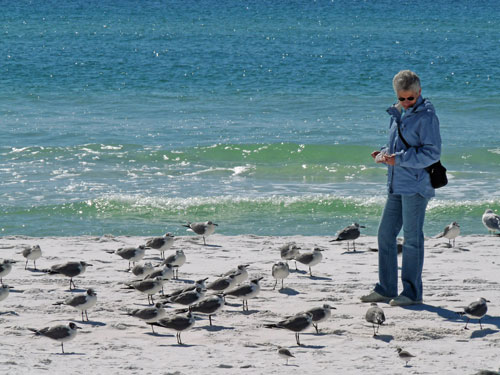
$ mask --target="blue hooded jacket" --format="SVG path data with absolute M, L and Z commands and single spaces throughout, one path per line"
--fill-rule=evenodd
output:
M 430 198 L 435 195 L 435 191 L 430 182 L 429 173 L 424 169 L 438 161 L 441 154 L 441 139 L 439 127 L 439 121 L 435 113 L 434 107 L 430 101 L 419 96 L 414 106 L 408 109 L 402 117 L 400 110 L 394 104 L 386 111 L 391 115 L 388 145 L 381 150 L 389 154 L 395 154 L 395 166 L 388 166 L 388 179 L 387 183 L 389 193 L 396 194 L 409 195 L 418 193 L 425 197 Z M 407 148 L 399 136 L 397 126 L 398 122 L 403 136 L 411 147 Z

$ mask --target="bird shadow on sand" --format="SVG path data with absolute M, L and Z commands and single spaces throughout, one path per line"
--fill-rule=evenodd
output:
M 102 326 L 106 326 L 106 323 L 97 321 L 79 321 L 73 320 L 73 322 L 77 323 L 77 324 L 93 326 L 93 327 Z
M 33 273 L 44 274 L 45 272 L 39 269 L 30 268 L 26 268 L 26 271 L 32 272 Z
M 198 345 L 183 344 L 179 344 L 177 343 L 175 344 L 168 345 L 162 344 L 158 346 L 163 347 L 171 347 L 188 348 L 198 346 Z
M 393 339 L 394 341 L 394 336 L 390 335 L 380 335 L 378 334 L 372 337 L 376 340 L 379 340 L 384 342 L 386 343 L 390 343 Z
M 296 348 L 311 349 L 323 349 L 326 347 L 323 345 L 306 345 L 301 343 L 301 346 L 297 345 L 293 346 Z
M 202 329 L 211 332 L 217 332 L 227 330 L 232 330 L 236 329 L 233 327 L 219 326 L 215 325 L 209 326 L 211 325 L 206 325 L 204 326 L 200 326 L 196 328 L 198 329 Z
M 482 338 L 486 337 L 486 336 L 494 334 L 499 332 L 499 330 L 495 330 L 488 328 L 487 329 L 477 330 L 472 332 L 470 337 L 471 339 Z
M 313 280 L 318 280 L 331 281 L 332 279 L 333 278 L 318 276 L 310 276 L 310 279 Z
M 53 355 L 62 356 L 84 356 L 87 354 L 85 353 L 70 352 L 67 352 L 63 353 L 53 353 Z
M 419 304 L 417 305 L 401 306 L 401 308 L 414 311 L 425 311 L 429 312 L 434 313 L 443 318 L 449 320 L 454 321 L 458 320 L 459 316 L 456 312 L 445 308 L 434 306 L 427 304 Z
M 174 335 L 172 334 L 164 334 L 156 332 L 152 333 L 154 332 L 147 332 L 143 334 L 148 335 L 154 337 L 174 337 Z
M 8 315 L 19 316 L 19 314 L 14 311 L 3 311 L 5 312 L 0 312 L 0 316 L 3 315 Z
M 281 294 L 284 294 L 290 296 L 294 296 L 300 294 L 299 292 L 294 289 L 286 287 L 277 291 Z
M 299 366 L 295 364 L 283 364 L 283 366 L 290 367 L 297 367 L 298 369 Z
M 347 251 L 347 250 L 343 252 L 342 251 L 341 255 L 357 255 L 366 253 L 367 251 L 362 250 L 358 250 L 354 251 L 351 250 Z
M 205 246 L 203 247 L 212 248 L 222 248 L 222 246 L 220 245 L 215 245 L 207 244 L 202 246 Z

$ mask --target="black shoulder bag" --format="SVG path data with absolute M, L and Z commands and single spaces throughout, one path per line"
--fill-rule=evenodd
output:
M 446 168 L 441 164 L 440 160 L 435 163 L 425 168 L 425 169 L 429 174 L 432 187 L 436 189 L 447 185 L 448 181 L 446 174 Z M 397 123 L 398 133 L 400 138 L 408 149 L 411 147 L 407 142 L 403 136 L 400 129 L 399 123 Z

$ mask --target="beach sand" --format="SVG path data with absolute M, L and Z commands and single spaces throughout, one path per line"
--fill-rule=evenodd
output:
M 363 236 L 356 241 L 357 253 L 346 253 L 346 243 L 328 242 L 332 237 L 295 236 L 291 237 L 225 236 L 215 234 L 209 237 L 205 247 L 201 238 L 194 236 L 179 236 L 167 255 L 178 249 L 184 250 L 188 261 L 179 269 L 179 279 L 165 282 L 166 293 L 206 276 L 209 282 L 239 264 L 249 264 L 249 276 L 263 276 L 261 294 L 248 301 L 249 311 L 243 313 L 240 300 L 227 298 L 225 308 L 215 315 L 210 328 L 207 316 L 197 315 L 194 328 L 181 334 L 184 345 L 178 345 L 173 331 L 157 327 L 153 335 L 149 326 L 136 318 L 125 315 L 130 310 L 147 306 L 147 296 L 125 287 L 135 277 L 127 271 L 128 262 L 109 252 L 124 246 L 135 246 L 146 243 L 146 237 L 57 237 L 37 238 L 16 236 L 0 238 L 0 257 L 19 261 L 2 281 L 12 287 L 7 299 L 0 302 L 0 327 L 2 334 L 0 349 L 0 365 L 4 374 L 54 373 L 137 374 L 333 374 L 472 374 L 481 369 L 499 369 L 500 321 L 499 313 L 500 237 L 484 235 L 457 237 L 456 248 L 449 248 L 445 239 L 427 239 L 424 272 L 424 304 L 405 308 L 379 304 L 385 311 L 386 321 L 375 338 L 371 325 L 363 319 L 369 306 L 360 302 L 359 297 L 372 289 L 377 279 L 377 253 L 369 249 L 376 248 L 376 238 Z M 324 249 L 322 262 L 313 268 L 313 278 L 302 264 L 286 278 L 284 290 L 273 290 L 272 264 L 280 259 L 278 248 L 288 242 L 295 242 L 305 251 L 318 246 Z M 320 335 L 312 327 L 300 335 L 302 347 L 297 346 L 293 332 L 263 327 L 285 317 L 326 303 L 335 307 L 329 320 L 319 325 Z M 31 260 L 26 271 L 21 249 L 36 244 L 41 246 L 43 255 L 37 262 L 38 269 L 48 269 L 51 265 L 71 260 L 84 261 L 94 264 L 84 274 L 74 279 L 78 289 L 69 292 L 69 278 L 34 271 Z M 60 344 L 47 338 L 34 336 L 30 329 L 72 322 L 82 327 L 74 340 L 64 343 L 65 355 L 61 354 Z M 96 306 L 88 311 L 90 322 L 81 322 L 80 312 L 68 306 L 53 304 L 90 287 L 98 293 Z M 491 301 L 481 330 L 476 320 L 471 320 L 468 330 L 464 330 L 465 320 L 454 313 L 481 296 Z M 395 351 L 399 346 L 416 356 L 406 368 Z M 295 357 L 287 363 L 277 355 L 277 345 L 288 347 Z M 160 262 L 159 252 L 149 249 L 143 261 Z M 168 313 L 182 306 L 169 304 Z

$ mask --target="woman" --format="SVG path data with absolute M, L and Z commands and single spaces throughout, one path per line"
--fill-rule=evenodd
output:
M 404 70 L 395 75 L 393 79 L 393 87 L 399 101 L 386 111 L 391 115 L 389 141 L 387 146 L 371 154 L 377 163 L 385 163 L 388 167 L 388 196 L 378 230 L 379 262 L 379 281 L 371 293 L 360 298 L 364 302 L 388 302 L 393 306 L 402 306 L 422 303 L 422 273 L 424 258 L 424 240 L 423 229 L 426 207 L 429 199 L 435 195 L 428 172 L 424 169 L 440 159 L 441 143 L 438 118 L 430 101 L 421 97 L 420 78 L 412 71 Z M 398 296 L 398 279 L 397 236 L 403 227 L 404 239 L 401 279 L 403 286 L 402 292 Z

